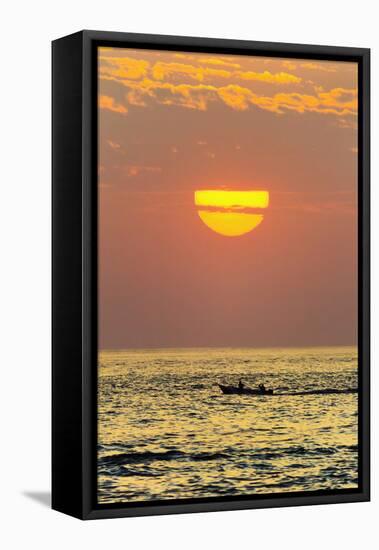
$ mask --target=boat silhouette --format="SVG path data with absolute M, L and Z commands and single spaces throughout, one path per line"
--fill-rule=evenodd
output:
M 260 396 L 265 395 L 273 395 L 274 391 L 271 389 L 255 389 L 245 386 L 242 387 L 238 386 L 229 385 L 217 384 L 221 390 L 223 394 L 227 394 L 250 395 L 256 395 Z

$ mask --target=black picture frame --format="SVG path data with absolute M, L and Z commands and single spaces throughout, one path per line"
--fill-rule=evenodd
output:
M 81 519 L 88 519 L 290 506 L 366 501 L 370 498 L 370 49 L 259 42 L 233 40 L 151 35 L 94 31 L 82 31 L 54 41 L 52 45 L 53 144 L 52 149 L 53 210 L 52 371 L 52 508 Z M 276 495 L 160 502 L 117 505 L 99 505 L 96 498 L 97 378 L 97 67 L 96 49 L 98 45 L 245 55 L 261 55 L 277 57 L 358 62 L 359 83 L 358 145 L 358 164 L 359 272 L 358 276 L 359 320 L 358 350 L 359 354 L 359 489 Z

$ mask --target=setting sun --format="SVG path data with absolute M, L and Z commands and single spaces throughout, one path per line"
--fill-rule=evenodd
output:
M 263 209 L 268 207 L 269 201 L 269 193 L 266 191 L 239 191 L 217 190 L 199 190 L 195 192 L 195 204 L 198 208 L 198 213 L 200 218 L 204 224 L 217 233 L 228 237 L 240 236 L 249 232 L 256 228 L 263 221 L 263 214 L 256 213 L 256 209 Z
M 244 498 L 271 499 L 305 494 L 343 500 L 360 490 L 359 401 L 360 397 L 358 288 L 357 283 L 359 211 L 360 137 L 362 74 L 357 55 L 308 53 L 308 47 L 300 48 L 274 47 L 283 57 L 261 48 L 253 55 L 255 48 L 215 47 L 205 51 L 197 45 L 184 52 L 174 39 L 169 49 L 160 49 L 159 41 L 136 47 L 118 38 L 113 47 L 98 46 L 97 71 L 97 158 L 98 254 L 96 346 L 92 353 L 96 369 L 97 437 L 95 502 L 101 509 L 154 510 L 155 503 L 204 502 Z

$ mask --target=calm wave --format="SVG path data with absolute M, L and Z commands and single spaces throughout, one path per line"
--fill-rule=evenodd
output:
M 99 354 L 99 428 L 98 473 L 99 503 L 135 501 L 245 495 L 294 491 L 352 488 L 357 486 L 357 348 L 308 348 L 304 349 L 203 349 L 104 351 Z M 257 387 L 260 382 L 275 390 L 273 396 L 223 395 L 216 383 L 236 384 L 241 377 L 247 386 Z

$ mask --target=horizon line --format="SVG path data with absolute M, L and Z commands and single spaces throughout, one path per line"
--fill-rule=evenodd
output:
M 358 343 L 352 344 L 332 344 L 310 345 L 302 345 L 298 346 L 290 345 L 257 346 L 248 346 L 244 345 L 238 346 L 167 346 L 158 347 L 156 346 L 138 347 L 126 347 L 104 348 L 98 348 L 98 352 L 111 351 L 127 351 L 150 350 L 177 350 L 181 349 L 185 350 L 208 349 L 225 349 L 229 350 L 234 349 L 253 349 L 257 350 L 268 349 L 304 349 L 327 348 L 358 348 Z

